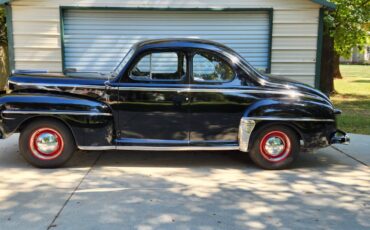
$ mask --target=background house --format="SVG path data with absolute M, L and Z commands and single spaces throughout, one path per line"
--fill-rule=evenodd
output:
M 52 71 L 60 72 L 68 68 L 74 68 L 80 71 L 92 71 L 109 72 L 116 66 L 118 61 L 125 55 L 132 44 L 138 41 L 149 38 L 188 37 L 208 39 L 213 40 L 226 44 L 238 52 L 257 68 L 273 74 L 280 75 L 312 85 L 319 81 L 320 67 L 323 8 L 333 8 L 334 5 L 324 0 L 210 0 L 195 1 L 183 0 L 113 0 L 107 1 L 99 0 L 0 0 L 0 4 L 6 4 L 8 18 L 10 65 L 10 69 L 45 69 Z
M 357 47 L 353 48 L 351 57 L 347 59 L 348 58 L 345 58 L 341 57 L 341 63 L 358 64 L 370 64 L 370 46 L 366 46 L 363 51 L 360 51 Z

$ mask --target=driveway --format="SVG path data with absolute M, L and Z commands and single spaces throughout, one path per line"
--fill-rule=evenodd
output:
M 300 161 L 292 169 L 280 171 L 265 171 L 255 167 L 244 153 L 235 152 L 79 152 L 65 168 L 49 170 L 36 169 L 28 165 L 18 154 L 17 136 L 0 141 L 0 229 L 128 229 L 197 229 L 201 230 L 220 229 L 370 229 L 370 171 L 369 166 L 370 136 L 352 135 L 353 144 L 345 147 L 341 146 L 330 147 L 314 153 L 302 154 Z

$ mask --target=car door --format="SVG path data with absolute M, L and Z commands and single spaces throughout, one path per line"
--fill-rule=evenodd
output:
M 118 144 L 146 144 L 151 145 L 155 144 L 162 145 L 187 145 L 189 141 L 188 112 L 189 98 L 187 90 L 189 81 L 187 67 L 187 59 L 185 53 L 175 50 L 164 51 L 152 50 L 144 53 L 138 56 L 126 73 L 122 82 L 119 87 L 119 117 Z
M 190 140 L 191 144 L 217 145 L 218 144 L 234 144 L 238 142 L 238 132 L 241 119 L 245 110 L 252 101 L 248 94 L 242 92 L 243 89 L 242 82 L 238 75 L 238 71 L 230 60 L 218 53 L 202 50 L 198 50 L 193 52 L 190 58 L 191 59 L 190 98 L 189 118 Z

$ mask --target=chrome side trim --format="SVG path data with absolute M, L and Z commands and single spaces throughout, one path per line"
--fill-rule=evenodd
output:
M 96 151 L 103 150 L 122 150 L 143 151 L 218 151 L 235 150 L 239 150 L 239 146 L 235 145 L 236 146 L 171 146 L 167 147 L 159 146 L 79 146 L 77 147 L 81 150 Z
M 239 147 L 240 151 L 244 152 L 248 152 L 249 148 L 249 145 L 251 134 L 255 126 L 255 121 L 248 118 L 242 118 L 240 123 L 239 130 L 239 138 L 238 136 L 239 142 Z
M 150 151 L 202 151 L 200 150 L 209 151 L 213 151 L 232 150 L 238 150 L 240 146 L 173 146 L 169 147 L 153 146 L 117 146 L 117 150 L 131 150 Z
M 309 121 L 326 122 L 335 122 L 335 120 L 333 119 L 328 119 L 310 118 L 305 117 L 299 118 L 290 118 L 272 117 L 246 117 L 246 119 L 253 120 L 258 120 L 275 121 Z
M 116 87 L 109 87 L 110 89 L 114 89 L 118 88 L 119 91 L 149 91 L 166 92 L 189 93 L 241 93 L 262 94 L 266 94 L 285 95 L 288 97 L 292 98 L 292 99 L 300 97 L 305 97 L 313 99 L 321 100 L 322 101 L 326 101 L 325 99 L 315 95 L 300 93 L 295 91 L 287 90 L 281 90 L 277 91 L 273 90 L 262 90 L 240 89 L 233 89 L 211 88 L 163 88 L 135 87 L 118 87 L 114 86 Z
M 113 88 L 119 88 L 119 91 L 149 91 L 168 92 L 176 92 L 180 93 L 193 92 L 221 92 L 240 93 L 244 93 L 249 91 L 242 89 L 218 89 L 214 88 L 210 89 L 211 88 L 206 89 L 204 88 L 200 89 L 196 88 L 165 88 L 145 87 L 128 87 L 122 86 L 124 87 L 110 87 Z
M 122 138 L 120 139 L 115 139 L 116 143 L 120 143 L 127 144 L 135 145 L 156 144 L 167 144 L 178 145 L 178 146 L 185 145 L 183 146 L 189 145 L 189 141 L 187 140 L 173 140 L 155 139 L 147 139 L 129 138 Z
M 103 86 L 95 85 L 79 85 L 63 83 L 23 83 L 15 82 L 10 80 L 8 84 L 13 84 L 19 86 L 28 86 L 49 87 L 53 87 L 57 88 L 59 87 L 78 88 L 82 88 L 105 89 L 115 89 L 121 91 L 147 91 L 168 92 L 179 92 L 177 93 L 186 92 L 191 92 L 195 93 L 197 92 L 212 93 L 216 92 L 229 93 L 243 93 L 266 94 L 270 94 L 285 95 L 292 98 L 301 97 L 306 97 L 319 100 L 326 101 L 325 99 L 318 96 L 313 95 L 309 94 L 305 94 L 290 90 L 282 90 L 278 91 L 272 90 L 234 89 L 210 88 L 166 88 L 144 87 L 137 87 L 115 86 L 111 86 L 107 85 Z
M 112 150 L 116 150 L 116 146 L 78 146 L 78 149 L 82 150 L 91 151 L 99 151 Z
M 295 91 L 289 90 L 281 90 L 277 91 L 273 90 L 265 90 L 243 89 L 236 89 L 214 88 L 188 88 L 190 87 L 184 88 L 164 88 L 146 87 L 142 87 L 120 86 L 109 86 L 109 88 L 118 88 L 120 92 L 121 91 L 149 91 L 172 92 L 211 92 L 211 93 L 215 92 L 236 93 L 246 93 L 267 94 L 276 94 L 285 95 L 295 98 L 293 97 L 305 96 L 314 98 L 319 99 L 323 99 L 320 97 L 308 94 L 303 94 Z
M 106 86 L 94 85 L 81 85 L 62 83 L 22 83 L 16 82 L 9 80 L 9 84 L 13 84 L 19 86 L 31 86 L 48 87 L 56 87 L 56 88 L 60 87 L 77 88 L 85 88 L 104 89 L 106 88 Z
M 84 116 L 82 115 L 91 116 L 112 116 L 112 114 L 110 113 L 92 112 L 71 111 L 42 111 L 24 110 L 25 111 L 17 110 L 6 110 L 2 111 L 2 114 L 24 114 L 49 115 L 73 115 Z

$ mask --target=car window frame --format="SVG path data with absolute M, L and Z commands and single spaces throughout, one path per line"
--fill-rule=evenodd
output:
M 220 85 L 227 84 L 232 82 L 236 79 L 238 75 L 236 70 L 234 64 L 231 63 L 229 58 L 226 57 L 220 53 L 209 50 L 206 50 L 200 49 L 198 50 L 194 50 L 189 57 L 190 59 L 191 69 L 190 67 L 189 75 L 190 85 Z M 208 53 L 212 55 L 215 55 L 227 64 L 231 68 L 233 72 L 233 76 L 231 80 L 225 81 L 217 81 L 213 80 L 201 81 L 196 81 L 194 78 L 194 70 L 193 66 L 194 62 L 194 56 L 198 54 L 204 57 L 201 53 Z
M 146 50 L 136 56 L 128 68 L 124 77 L 128 79 L 126 80 L 132 81 L 136 83 L 145 84 L 155 83 L 156 84 L 161 83 L 165 84 L 186 82 L 187 77 L 188 79 L 189 73 L 189 66 L 188 68 L 189 63 L 188 58 L 189 58 L 186 52 L 182 50 L 176 49 L 162 49 L 158 50 Z M 145 80 L 141 80 L 132 78 L 130 73 L 133 69 L 142 59 L 144 57 L 149 54 L 153 54 L 154 53 L 174 53 L 178 54 L 181 53 L 183 54 L 185 58 L 185 62 L 184 62 L 186 66 L 185 70 L 185 74 L 179 79 L 175 80 L 162 80 L 164 79 L 159 80 L 155 79 Z

